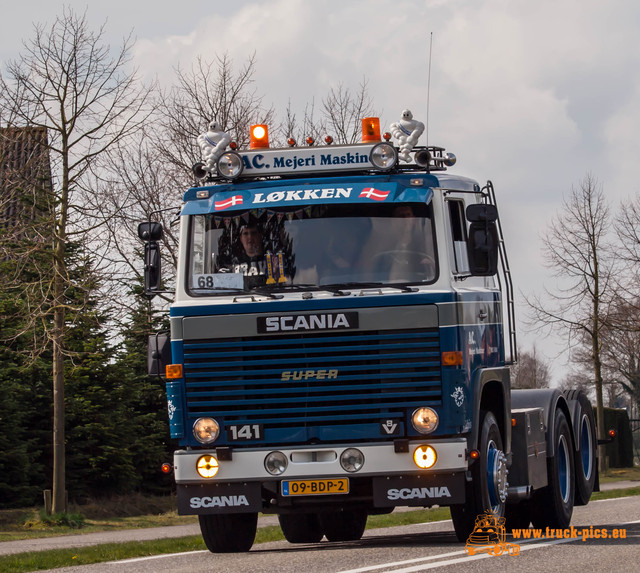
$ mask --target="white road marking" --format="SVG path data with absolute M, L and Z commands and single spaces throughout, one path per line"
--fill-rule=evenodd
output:
M 183 552 L 179 553 L 163 554 L 123 560 L 108 562 L 108 564 L 115 565 L 119 565 L 125 563 L 131 563 L 154 559 L 158 559 L 162 558 L 180 556 L 192 555 L 202 553 L 209 553 L 209 550 L 199 550 L 197 551 Z

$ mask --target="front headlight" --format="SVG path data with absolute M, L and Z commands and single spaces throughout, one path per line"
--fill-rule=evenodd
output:
M 218 438 L 220 431 L 220 427 L 216 420 L 206 417 L 204 418 L 200 418 L 196 420 L 193 426 L 193 435 L 201 444 L 211 444 Z
M 371 163 L 377 168 L 381 170 L 388 170 L 394 167 L 397 162 L 397 154 L 395 149 L 390 143 L 380 143 L 371 150 L 370 159 Z
M 411 420 L 414 428 L 421 434 L 429 434 L 437 429 L 439 422 L 439 418 L 437 412 L 431 408 L 427 407 L 417 408 L 413 413 Z
M 225 179 L 235 179 L 243 172 L 243 162 L 241 156 L 235 152 L 230 151 L 222 154 L 218 160 L 217 167 L 218 174 Z

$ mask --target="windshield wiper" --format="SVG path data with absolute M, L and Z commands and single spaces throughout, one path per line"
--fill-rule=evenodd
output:
M 278 287 L 281 290 L 310 291 L 308 290 L 319 291 L 323 290 L 330 292 L 336 296 L 346 296 L 351 293 L 340 290 L 334 285 L 322 285 L 299 283 L 294 284 L 285 284 Z
M 196 292 L 200 292 L 204 293 L 214 291 L 226 294 L 232 294 L 250 296 L 253 294 L 259 294 L 275 300 L 282 298 L 282 295 L 279 296 L 272 293 L 267 290 L 264 290 L 259 287 L 253 287 L 249 289 L 243 289 L 223 287 L 210 287 L 206 288 L 193 288 L 192 290 Z
M 346 283 L 340 283 L 328 285 L 339 289 L 342 288 L 364 289 L 375 288 L 394 288 L 406 293 L 416 292 L 418 290 L 414 287 L 412 287 L 405 285 L 399 285 L 389 284 L 381 282 L 369 282 L 365 283 L 353 282 Z

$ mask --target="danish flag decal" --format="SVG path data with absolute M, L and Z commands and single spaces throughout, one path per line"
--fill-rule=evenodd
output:
M 243 197 L 240 195 L 236 195 L 229 198 L 219 201 L 215 201 L 214 206 L 215 204 L 215 210 L 218 211 L 226 209 L 233 206 L 239 205 L 243 203 Z
M 371 199 L 378 201 L 384 201 L 387 197 L 390 191 L 384 191 L 373 188 L 364 188 L 360 193 L 359 197 L 363 197 Z

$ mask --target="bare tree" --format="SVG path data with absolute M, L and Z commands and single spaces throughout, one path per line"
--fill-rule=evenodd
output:
M 539 357 L 535 345 L 531 352 L 518 350 L 518 362 L 512 369 L 512 387 L 519 389 L 542 388 L 549 388 L 550 374 L 548 364 Z
M 137 235 L 137 227 L 140 222 L 153 220 L 162 223 L 164 229 L 161 250 L 164 286 L 168 290 L 172 289 L 174 276 L 172 270 L 176 268 L 178 257 L 177 217 L 179 213 L 181 199 L 185 188 L 184 173 L 164 161 L 164 154 L 154 143 L 154 138 L 143 129 L 135 145 L 118 146 L 109 152 L 111 178 L 106 182 L 102 194 L 104 211 L 115 215 L 106 219 L 107 234 L 110 246 L 108 254 L 109 264 L 112 270 L 111 279 L 122 303 L 126 306 L 132 285 L 143 283 L 141 243 Z M 160 293 L 160 299 L 168 300 L 167 293 Z M 131 301 L 131 309 L 135 308 L 135 302 Z M 123 205 L 122 196 L 128 199 Z
M 602 333 L 603 361 L 603 367 L 609 381 L 608 388 L 611 404 L 611 398 L 616 399 L 621 390 L 628 395 L 629 402 L 640 408 L 640 304 L 635 300 L 616 298 L 608 317 L 608 323 Z
M 136 229 L 138 222 L 153 220 L 163 223 L 163 281 L 168 291 L 172 287 L 172 274 L 177 262 L 177 218 L 184 190 L 195 182 L 191 167 L 201 159 L 201 151 L 196 141 L 199 134 L 206 130 L 210 121 L 215 121 L 241 146 L 248 146 L 250 124 L 273 122 L 273 111 L 262 106 L 262 97 L 254 89 L 255 55 L 251 57 L 238 69 L 226 53 L 211 60 L 199 56 L 188 71 L 175 69 L 175 83 L 170 89 L 160 94 L 158 108 L 150 125 L 139 134 L 134 145 L 116 145 L 109 153 L 109 178 L 104 178 L 104 190 L 100 195 L 103 200 L 102 209 L 114 216 L 109 220 L 110 266 L 117 271 L 113 277 L 123 301 L 130 292 L 132 283 L 141 281 L 141 246 Z M 168 296 L 161 294 L 159 298 L 166 301 Z
M 309 137 L 315 142 L 321 142 L 322 138 L 327 135 L 326 125 L 323 119 L 316 118 L 315 101 L 314 99 L 306 104 L 303 113 L 303 118 L 301 123 L 299 122 L 290 100 L 285 111 L 285 119 L 280 130 L 284 135 L 285 140 L 293 139 L 299 145 L 303 145 Z M 276 142 L 282 146 L 285 144 L 276 136 Z
M 572 188 L 569 198 L 564 201 L 561 213 L 557 215 L 549 226 L 546 236 L 543 240 L 546 262 L 561 285 L 552 290 L 545 289 L 544 297 L 535 296 L 527 300 L 535 322 L 541 329 L 555 328 L 567 336 L 570 349 L 586 341 L 589 347 L 597 405 L 597 420 L 600 436 L 604 439 L 603 398 L 602 335 L 607 321 L 608 307 L 612 294 L 613 259 L 607 241 L 610 222 L 609 208 L 605 200 L 601 186 L 591 174 L 587 174 L 577 188 Z M 601 449 L 600 464 L 604 463 L 604 451 Z
M 255 69 L 255 56 L 251 56 L 239 70 L 235 71 L 232 60 L 226 53 L 212 61 L 199 57 L 188 72 L 178 68 L 176 72 L 176 84 L 161 97 L 160 114 L 158 124 L 162 133 L 156 137 L 158 146 L 165 158 L 190 178 L 192 165 L 200 159 L 200 150 L 196 141 L 199 134 L 206 130 L 209 122 L 215 120 L 223 131 L 228 132 L 241 148 L 248 144 L 250 124 L 269 123 L 273 120 L 273 110 L 263 108 L 262 98 L 252 86 Z
M 564 392 L 572 390 L 581 390 L 588 396 L 592 396 L 593 390 L 593 385 L 588 372 L 586 374 L 581 368 L 568 374 L 558 385 L 558 389 Z
M 140 85 L 134 73 L 127 72 L 132 42 L 127 38 L 114 53 L 104 41 L 104 26 L 95 31 L 89 29 L 86 17 L 66 8 L 51 26 L 34 25 L 34 38 L 24 42 L 24 54 L 7 65 L 7 77 L 0 80 L 0 106 L 3 118 L 12 124 L 45 128 L 49 134 L 48 147 L 54 174 L 53 190 L 55 203 L 52 239 L 53 284 L 41 285 L 39 303 L 33 314 L 33 320 L 43 321 L 44 317 L 52 317 L 52 325 L 47 331 L 53 350 L 53 402 L 54 408 L 53 451 L 53 512 L 63 511 L 65 506 L 64 370 L 65 356 L 64 339 L 69 301 L 67 294 L 71 281 L 65 255 L 69 240 L 79 240 L 87 230 L 91 214 L 88 206 L 90 171 L 103 153 L 135 132 L 148 115 L 148 91 Z
M 323 112 L 325 118 L 326 128 L 331 134 L 335 134 L 336 143 L 351 144 L 359 142 L 362 134 L 361 120 L 366 117 L 377 115 L 373 110 L 373 104 L 368 92 L 368 82 L 365 77 L 360 84 L 358 91 L 353 93 L 340 83 L 336 88 L 331 88 L 322 102 Z

